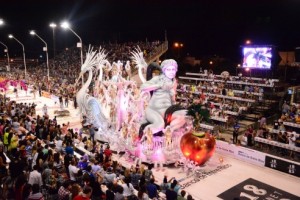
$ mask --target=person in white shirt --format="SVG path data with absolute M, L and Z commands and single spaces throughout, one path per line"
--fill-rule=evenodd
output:
M 70 180 L 75 181 L 76 181 L 76 174 L 77 174 L 79 170 L 80 169 L 75 166 L 75 161 L 73 160 L 72 159 L 71 163 L 68 168 L 69 168 Z
M 44 104 L 43 108 L 42 108 L 44 116 L 45 115 L 47 115 L 48 109 L 46 104 Z
M 296 145 L 296 133 L 297 132 L 293 131 L 288 138 L 290 148 L 291 147 L 295 147 Z M 291 149 L 290 153 L 290 157 L 293 157 L 294 155 L 294 153 Z
M 32 123 L 30 119 L 28 119 L 30 118 L 26 119 L 25 124 L 25 128 L 30 132 L 32 129 Z
M 104 175 L 104 181 L 106 184 L 111 183 L 113 183 L 116 178 L 116 174 L 112 172 L 112 167 L 109 167 Z
M 62 152 L 63 146 L 63 142 L 58 136 L 56 139 L 56 151 L 58 152 Z
M 32 185 L 35 184 L 39 184 L 37 185 L 42 186 L 43 182 L 42 183 L 42 178 L 41 173 L 40 173 L 36 170 L 38 169 L 37 165 L 35 165 L 33 166 L 33 170 L 31 173 L 30 171 L 28 183 Z
M 92 168 L 92 172 L 95 176 L 96 175 L 99 173 L 101 173 L 101 171 L 103 171 L 101 167 L 98 165 L 98 161 L 94 160 L 96 159 L 91 159 L 92 164 L 93 163 L 91 167 Z
M 289 146 L 294 147 L 295 147 L 296 138 L 295 135 L 296 133 L 297 132 L 293 131 L 288 138 L 289 140 Z
M 123 193 L 124 197 L 128 197 L 132 195 L 134 195 L 134 190 L 135 190 L 132 184 L 131 183 L 131 178 L 129 177 L 125 177 L 124 182 L 121 186 L 122 186 L 124 190 L 123 189 Z
M 11 112 L 11 117 L 14 117 L 16 113 L 15 107 L 12 107 Z
M 16 117 L 13 118 L 12 128 L 17 132 L 19 132 L 20 123 L 18 122 L 18 118 Z

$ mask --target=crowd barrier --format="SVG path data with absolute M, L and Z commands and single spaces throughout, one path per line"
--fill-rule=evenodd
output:
M 294 176 L 300 177 L 300 167 L 299 163 L 289 160 L 281 158 L 271 155 L 258 151 L 251 149 L 226 142 L 218 140 L 217 139 L 216 146 L 216 152 L 221 154 L 235 158 L 239 160 L 259 166 L 264 167 L 266 167 L 280 171 Z

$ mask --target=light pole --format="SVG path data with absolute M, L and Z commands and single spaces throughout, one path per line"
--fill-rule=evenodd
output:
M 238 76 L 238 69 L 242 66 L 239 64 L 237 64 L 236 69 L 236 76 Z
M 23 51 L 23 56 L 24 64 L 25 72 L 24 79 L 26 79 L 27 71 L 26 64 L 25 53 L 25 49 L 23 44 L 16 38 L 11 34 L 10 33 L 9 38 L 16 40 L 22 47 Z
M 42 49 L 46 52 L 46 59 L 47 69 L 47 73 L 48 83 L 49 81 L 49 69 L 48 54 L 48 46 L 46 42 L 45 43 L 45 39 L 44 41 L 35 31 L 30 31 L 30 34 L 33 35 L 37 36 L 45 45 L 46 46 Z
M 7 71 L 10 71 L 10 67 L 9 58 L 8 49 L 7 45 L 6 45 L 2 42 L 0 40 L 0 42 L 6 49 L 3 51 L 6 52 L 8 61 L 7 66 Z M 0 26 L 3 26 L 4 25 L 4 21 L 1 17 L 0 19 Z
M 176 50 L 177 48 L 177 56 L 179 60 L 180 57 L 180 49 L 183 48 L 183 43 L 175 42 L 173 45 Z
M 72 33 L 76 35 L 80 41 L 80 43 L 77 43 L 77 47 L 79 47 L 81 52 L 81 67 L 83 64 L 83 55 L 82 48 L 83 44 L 82 46 L 82 41 L 80 37 L 75 31 L 71 29 L 69 23 L 67 22 L 63 22 L 61 25 L 61 27 L 65 29 L 69 29 Z
M 0 42 L 6 49 L 3 51 L 6 52 L 7 56 L 7 63 L 8 61 L 7 71 L 10 71 L 10 67 L 9 56 L 8 49 L 7 45 L 6 45 L 2 42 L 0 40 Z
M 56 52 L 55 45 L 55 28 L 58 26 L 54 23 L 50 23 L 49 27 L 50 26 L 52 28 L 53 32 L 53 58 L 55 59 Z

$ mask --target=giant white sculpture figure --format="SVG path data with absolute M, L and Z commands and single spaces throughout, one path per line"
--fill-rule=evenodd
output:
M 81 67 L 80 78 L 84 73 L 88 72 L 88 78 L 76 95 L 76 98 L 80 111 L 81 114 L 86 116 L 89 122 L 93 124 L 94 127 L 104 130 L 107 128 L 108 124 L 107 120 L 102 111 L 101 105 L 99 103 L 97 99 L 92 96 L 91 97 L 88 93 L 88 89 L 93 77 L 93 70 L 97 68 L 96 67 L 100 65 L 101 66 L 105 62 L 106 56 L 106 55 L 103 50 L 100 49 L 99 52 L 89 49 L 84 63 Z
M 142 81 L 141 90 L 144 92 L 148 92 L 153 91 L 152 96 L 145 111 L 145 120 L 141 123 L 151 123 L 146 126 L 144 130 L 150 128 L 153 134 L 157 133 L 161 131 L 165 128 L 165 123 L 164 119 L 166 110 L 175 104 L 175 93 L 177 85 L 175 78 L 178 67 L 177 63 L 174 59 L 169 59 L 162 62 L 160 66 L 163 74 L 153 77 L 151 80 L 147 81 L 145 79 L 141 74 L 142 67 L 145 67 L 145 61 L 143 58 L 143 53 L 137 48 L 136 51 L 132 53 L 134 62 L 136 63 L 139 68 L 139 74 Z M 170 128 L 172 132 L 178 129 L 184 125 L 185 121 L 186 110 L 178 110 L 173 113 L 168 117 L 170 122 Z

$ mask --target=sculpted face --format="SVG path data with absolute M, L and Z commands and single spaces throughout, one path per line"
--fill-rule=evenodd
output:
M 177 70 L 177 67 L 170 65 L 171 66 L 167 66 L 163 68 L 163 72 L 166 77 L 170 79 L 171 79 L 175 78 Z

